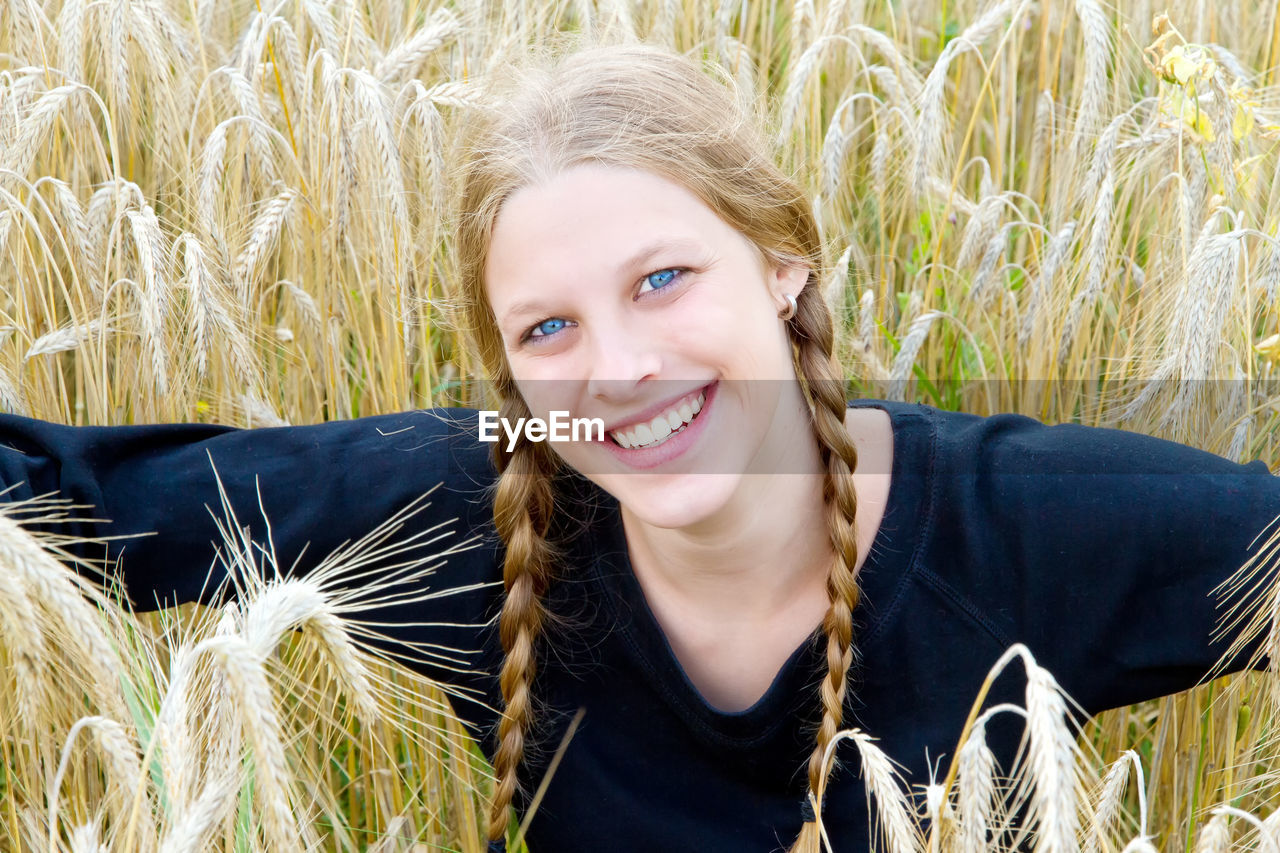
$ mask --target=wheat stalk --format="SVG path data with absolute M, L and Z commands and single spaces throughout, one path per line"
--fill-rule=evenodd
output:
M 1268 240 L 1267 245 L 1269 250 L 1265 252 L 1265 256 L 1258 273 L 1253 279 L 1260 296 L 1267 304 L 1271 304 L 1275 301 L 1277 292 L 1277 285 L 1280 285 L 1280 246 L 1273 240 Z
M 957 252 L 955 264 L 960 269 L 971 268 L 996 229 L 1002 209 L 1010 202 L 1011 195 L 1003 192 L 995 192 L 990 176 L 990 170 L 985 161 L 981 161 L 983 172 L 979 190 L 979 201 L 969 216 L 961 236 L 960 246 Z
M 196 178 L 197 188 L 195 210 L 204 237 L 221 242 L 222 230 L 217 219 L 222 180 L 224 175 L 228 127 L 237 119 L 227 119 L 214 127 L 202 146 Z
M 1108 59 L 1112 53 L 1110 45 L 1110 24 L 1098 0 L 1074 0 L 1074 11 L 1081 24 L 1084 46 L 1080 101 L 1077 113 L 1076 130 L 1077 155 L 1083 157 L 1088 144 L 1097 136 L 1098 123 L 1105 112 L 1105 104 L 1110 84 L 1108 80 Z
M 238 399 L 245 416 L 245 427 L 277 427 L 288 426 L 289 422 L 283 418 L 267 403 L 253 394 L 242 394 Z
M 86 324 L 67 327 L 44 334 L 34 341 L 23 356 L 24 361 L 43 355 L 54 354 L 77 348 L 81 344 L 109 331 L 100 320 L 93 320 Z
M 217 824 L 221 822 L 234 806 L 239 786 L 235 775 L 227 771 L 215 771 L 215 776 L 192 801 L 185 805 L 169 823 L 159 845 L 159 853 L 178 853 L 207 848 L 209 834 Z
M 887 81 L 883 76 L 876 74 L 876 78 L 893 97 L 900 98 L 896 105 L 905 108 L 915 103 L 920 96 L 924 83 L 924 78 L 916 71 L 911 62 L 903 53 L 899 45 L 881 30 L 861 24 L 854 24 L 847 29 L 849 34 L 858 36 L 881 53 L 891 64 L 893 73 L 891 82 Z
M 405 86 L 401 94 L 411 90 L 416 96 L 408 107 L 403 111 L 401 119 L 402 135 L 416 117 L 423 130 L 420 150 L 424 152 L 427 168 L 427 181 L 431 195 L 431 202 L 435 209 L 443 209 L 447 204 L 445 137 L 444 122 L 436 103 L 451 103 L 448 99 L 438 101 L 435 92 L 450 84 L 440 84 L 428 91 L 419 81 L 415 80 Z
M 304 0 L 302 7 L 304 15 L 314 34 L 320 42 L 320 49 L 331 53 L 342 50 L 342 38 L 329 6 L 321 0 Z
M 847 14 L 848 0 L 829 0 L 823 16 L 823 21 L 820 32 L 824 35 L 836 34 L 844 28 Z
M 100 839 L 100 826 L 97 820 L 76 827 L 69 833 L 69 842 L 72 853 L 106 853 Z
M 253 285 L 257 279 L 260 266 L 269 253 L 279 243 L 282 232 L 288 223 L 298 197 L 297 191 L 287 188 L 265 203 L 254 218 L 247 241 L 236 257 L 233 274 L 233 280 L 238 291 L 241 304 L 247 307 L 252 304 Z
M 1223 812 L 1216 812 L 1212 817 L 1202 828 L 1198 837 L 1196 846 L 1195 853 L 1230 853 L 1232 839 L 1227 814 Z
M 16 690 L 18 719 L 25 728 L 34 730 L 42 718 L 46 696 L 45 674 L 48 666 L 48 656 L 38 618 L 26 586 L 18 575 L 5 567 L 0 567 L 0 635 L 4 640 L 7 660 L 13 672 Z
M 190 293 L 190 313 L 193 349 L 197 364 L 197 375 L 203 377 L 206 372 L 212 337 L 212 327 L 216 322 L 221 308 L 212 292 L 212 284 L 202 246 L 192 233 L 186 231 L 174 242 L 174 251 L 182 246 L 185 275 L 180 281 Z
M 837 733 L 828 745 L 824 757 L 824 787 L 827 775 L 832 771 L 837 745 L 846 740 L 852 740 L 859 750 L 862 774 L 868 800 L 868 813 L 872 812 L 869 799 L 874 796 L 877 835 L 883 837 L 888 848 L 896 853 L 910 853 L 920 849 L 919 833 L 911 816 L 901 779 L 890 758 L 874 743 L 874 739 L 859 729 L 853 728 Z M 817 817 L 821 828 L 821 814 Z
M 947 43 L 925 80 L 921 91 L 914 138 L 912 145 L 914 151 L 911 188 L 916 195 L 923 195 L 929 179 L 942 176 L 948 146 L 946 135 L 949 130 L 944 102 L 945 85 L 950 64 L 962 53 L 974 50 L 1002 27 L 1010 15 L 1016 20 L 1022 13 L 1028 0 L 1001 0 L 990 7 L 963 31 L 959 37 Z
M 843 164 L 847 154 L 847 147 L 851 137 L 842 127 L 845 116 L 859 96 L 855 94 L 844 99 L 836 109 L 825 133 L 820 158 L 822 166 L 822 193 L 829 198 L 834 198 L 837 192 Z
M 57 66 L 71 83 L 84 83 L 84 24 L 88 13 L 84 0 L 65 0 L 56 18 L 57 48 Z
M 255 65 L 268 50 L 276 57 L 275 66 L 277 71 L 283 63 L 285 73 L 282 79 L 287 81 L 290 90 L 289 97 L 296 101 L 302 99 L 306 86 L 305 69 L 306 65 L 297 35 L 289 22 L 281 16 L 255 12 L 244 38 L 244 45 L 238 64 L 242 74 L 248 77 Z
M 222 80 L 237 106 L 247 129 L 249 142 L 254 155 L 250 162 L 255 169 L 259 170 L 265 183 L 272 184 L 277 180 L 278 173 L 268 123 L 263 113 L 258 93 L 254 88 L 245 72 L 233 66 L 224 66 L 215 70 L 211 76 L 211 80 Z
M 14 376 L 6 366 L 0 363 L 0 411 L 20 415 L 29 415 L 29 406 L 25 399 L 20 386 Z
M 1078 821 L 1075 776 L 1077 748 L 1067 724 L 1067 707 L 1056 681 L 1049 672 L 1035 663 L 1029 652 L 1022 656 L 1028 671 L 1026 701 L 1029 736 L 1029 762 L 1033 787 L 1031 809 L 1036 819 L 1037 832 L 1035 846 L 1036 853 L 1064 853 L 1076 849 Z
M 1212 234 L 1216 219 L 1211 219 L 1206 225 L 1188 263 L 1185 283 L 1179 295 L 1170 327 L 1170 337 L 1177 344 L 1157 369 L 1154 382 L 1173 377 L 1178 379 L 1175 398 L 1159 422 L 1162 428 L 1172 424 L 1176 430 L 1189 410 L 1204 411 L 1197 403 L 1204 391 L 1204 381 L 1213 377 L 1218 345 L 1231 305 L 1231 286 L 1237 280 L 1241 259 L 1240 233 Z
M 325 595 L 313 580 L 287 580 L 269 584 L 244 606 L 240 634 L 259 658 L 264 660 L 273 654 L 285 636 L 295 628 L 310 632 L 317 638 L 326 660 L 333 669 L 345 693 L 353 704 L 361 721 L 368 724 L 378 717 L 378 706 L 367 669 L 357 656 L 341 620 L 334 615 Z
M 282 278 L 272 287 L 282 287 L 289 292 L 307 325 L 318 335 L 323 331 L 323 325 L 319 309 L 313 297 L 305 290 L 293 282 Z
M 781 146 L 792 142 L 793 129 L 801 108 L 801 104 L 809 82 L 818 68 L 832 36 L 824 36 L 811 43 L 788 70 L 787 82 L 778 111 L 780 122 L 777 137 L 777 145 Z
M 84 274 L 85 279 L 90 281 L 102 272 L 103 264 L 102 256 L 92 238 L 86 213 L 66 181 L 50 177 L 40 178 L 36 185 L 46 183 L 53 188 L 55 201 L 62 218 L 65 230 L 71 236 L 70 245 L 74 252 L 73 257 Z
M 1114 171 L 1107 171 L 1099 188 L 1095 203 L 1088 247 L 1086 251 L 1089 265 L 1084 287 L 1075 294 L 1068 309 L 1058 348 L 1058 360 L 1061 365 L 1067 360 L 1085 309 L 1093 304 L 1102 293 L 1105 274 L 1110 267 L 1108 263 L 1111 219 L 1114 208 Z
M 816 14 L 814 0 L 795 0 L 791 9 L 788 57 L 798 57 L 813 40 L 816 21 Z
M 934 321 L 943 313 L 939 311 L 929 311 L 915 318 L 912 322 L 898 352 L 895 357 L 889 370 L 888 400 L 905 400 L 905 389 L 920 350 Z
M 1119 815 L 1125 790 L 1130 777 L 1130 767 L 1137 776 L 1136 788 L 1143 802 L 1140 809 L 1142 825 L 1140 833 L 1145 836 L 1146 828 L 1145 787 L 1142 769 L 1138 755 L 1132 750 L 1127 750 L 1110 766 L 1092 810 L 1093 819 L 1091 831 L 1086 835 L 1084 849 L 1085 853 L 1095 853 L 1101 849 L 1105 839 Z
M 63 565 L 46 551 L 36 539 L 14 520 L 0 513 L 0 565 L 23 585 L 50 620 L 48 630 L 57 637 L 70 642 L 78 654 L 78 662 L 88 671 L 88 690 L 99 708 L 123 719 L 125 711 L 119 690 L 123 671 L 114 646 L 101 626 L 97 610 L 86 601 L 86 582 L 71 575 Z
M 1056 123 L 1056 109 L 1052 93 L 1046 89 L 1037 97 L 1033 125 L 1028 184 L 1035 187 L 1041 184 L 1048 164 L 1052 162 Z
M 92 733 L 105 767 L 109 796 L 121 827 L 129 825 L 132 815 L 132 803 L 135 793 L 142 791 L 142 765 L 130 738 L 121 724 L 107 717 L 94 715 L 79 719 L 70 729 L 66 737 L 59 763 L 50 789 L 48 811 L 48 849 L 53 850 L 58 823 L 58 798 L 72 753 L 72 748 L 79 733 L 87 729 Z M 149 827 L 142 830 L 147 833 L 140 837 L 133 833 L 130 834 L 137 850 L 150 850 L 153 846 L 154 834 Z
M 8 149 L 0 161 L 5 169 L 11 170 L 20 176 L 25 176 L 30 172 L 38 151 L 44 144 L 55 124 L 73 98 L 83 88 L 77 84 L 67 84 L 50 89 L 41 94 L 25 118 L 19 122 L 17 138 L 12 148 Z
M 995 758 L 986 741 L 986 725 L 991 716 L 1004 709 L 999 706 L 985 713 L 976 720 L 958 753 L 957 804 L 959 830 L 958 853 L 983 853 L 987 848 L 988 838 L 993 827 L 992 808 L 995 795 Z
M 128 47 L 132 25 L 132 4 L 127 0 L 115 0 L 109 4 L 109 14 L 106 39 L 103 44 L 105 63 L 114 108 L 116 116 L 131 116 L 133 112 Z
M 142 274 L 142 281 L 134 286 L 140 306 L 139 316 L 142 336 L 151 357 L 151 366 L 157 394 L 164 395 L 168 382 L 168 356 L 166 342 L 165 325 L 172 299 L 169 272 L 163 265 L 167 254 L 163 234 L 153 209 L 148 205 L 138 210 L 127 210 L 124 215 L 130 224 L 134 247 Z
M 660 44 L 674 44 L 676 37 L 676 23 L 685 8 L 682 0 L 656 0 L 658 11 L 650 36 Z
M 978 308 L 984 309 L 988 306 L 995 291 L 991 284 L 995 276 L 996 264 L 1006 251 L 1010 234 L 1018 222 L 1010 222 L 1004 224 L 988 241 L 973 277 L 970 289 L 970 296 Z
M 280 851 L 303 850 L 304 842 L 290 801 L 288 780 L 290 775 L 283 748 L 283 733 L 262 661 L 253 646 L 240 636 L 209 638 L 200 644 L 199 651 L 210 653 L 224 675 L 232 692 L 244 734 L 253 748 L 255 759 L 255 790 L 259 803 L 264 835 L 270 849 Z
M 1054 279 L 1071 247 L 1077 225 L 1074 220 L 1062 227 L 1050 240 L 1044 254 L 1044 258 L 1038 275 L 1031 279 L 1028 300 L 1024 308 L 1018 334 L 1018 344 L 1025 347 L 1038 323 L 1045 297 L 1053 292 Z
M 416 68 L 426 59 L 450 41 L 456 38 L 461 28 L 461 22 L 449 8 L 441 7 L 435 11 L 425 26 L 418 30 L 379 60 L 372 73 L 385 84 L 400 79 L 405 73 Z

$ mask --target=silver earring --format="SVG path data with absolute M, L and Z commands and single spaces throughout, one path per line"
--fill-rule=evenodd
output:
M 783 295 L 788 306 L 778 313 L 778 318 L 787 322 L 795 316 L 797 309 L 797 302 L 795 297 L 788 293 Z

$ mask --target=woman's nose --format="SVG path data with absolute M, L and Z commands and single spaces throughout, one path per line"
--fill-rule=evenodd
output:
M 621 327 L 614 327 L 594 334 L 590 357 L 588 392 L 591 397 L 602 400 L 615 400 L 631 396 L 642 381 L 660 376 L 661 356 L 656 342 L 632 330 Z

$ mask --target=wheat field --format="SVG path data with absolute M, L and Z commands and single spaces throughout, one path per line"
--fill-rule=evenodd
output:
M 745 96 L 765 102 L 777 160 L 810 191 L 831 259 L 825 293 L 840 319 L 839 351 L 854 394 L 912 400 L 983 414 L 1003 411 L 1133 429 L 1277 468 L 1280 250 L 1280 4 L 1074 0 L 796 0 L 795 4 L 664 0 L 355 3 L 350 0 L 3 0 L 0 4 L 0 411 L 80 425 L 196 421 L 248 426 L 302 424 L 438 405 L 484 405 L 476 364 L 454 326 L 448 179 L 463 118 L 485 101 L 477 79 L 562 32 L 666 44 L 723 67 Z M 29 529 L 68 518 L 76 509 L 47 499 L 0 509 L 0 849 L 20 851 L 481 850 L 488 770 L 436 687 L 370 652 L 370 631 L 344 610 L 341 565 L 390 546 L 397 519 L 306 580 L 250 582 L 233 606 L 136 615 L 71 564 L 68 538 Z M 876 848 L 895 852 L 1001 850 L 1001 823 L 1022 798 L 1030 803 L 1035 850 L 1280 850 L 1279 680 L 1273 672 L 1227 677 L 1178 696 L 1106 713 L 1077 735 L 1065 725 L 1066 699 L 1024 648 L 995 665 L 1026 671 L 1027 762 L 1014 780 L 995 779 L 982 734 L 992 709 L 978 710 L 957 740 L 956 763 L 918 798 L 864 732 L 848 731 L 877 802 Z M 1275 589 L 1238 622 L 1280 650 Z M 252 576 L 252 548 L 228 517 L 225 555 Z M 447 541 L 414 558 L 424 573 Z

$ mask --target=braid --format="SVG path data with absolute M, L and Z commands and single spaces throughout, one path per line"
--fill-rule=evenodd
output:
M 558 465 L 544 444 L 523 440 L 509 454 L 498 441 L 494 448 L 495 465 L 500 473 L 493 504 L 496 528 L 505 546 L 504 569 L 505 596 L 499 620 L 499 632 L 504 655 L 499 681 L 505 709 L 498 728 L 498 742 L 493 762 L 496 778 L 488 832 L 491 841 L 505 837 L 508 810 L 518 786 L 517 772 L 525 753 L 525 735 L 533 720 L 532 686 L 536 670 L 535 644 L 547 615 L 541 599 L 550 582 L 554 551 L 546 538 L 554 507 L 552 477 Z M 521 397 L 513 394 L 505 397 L 500 415 L 508 420 L 530 415 Z
M 858 559 L 854 523 L 857 502 L 852 476 L 857 464 L 857 450 L 844 425 L 847 406 L 837 364 L 832 355 L 834 333 L 830 313 L 817 287 L 806 286 L 797 299 L 797 313 L 790 323 L 800 381 L 810 405 L 824 468 L 823 492 L 827 523 L 835 553 L 826 582 L 830 605 L 822 625 L 827 638 L 827 672 L 820 689 L 823 715 L 808 768 L 809 792 L 819 809 L 825 783 L 823 769 L 826 750 L 841 728 L 849 671 L 854 657 L 852 615 L 860 596 L 854 572 Z M 807 822 L 793 851 L 817 850 L 816 823 Z

